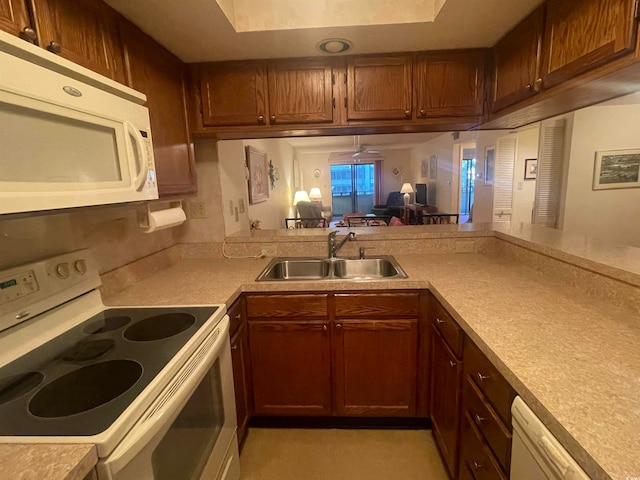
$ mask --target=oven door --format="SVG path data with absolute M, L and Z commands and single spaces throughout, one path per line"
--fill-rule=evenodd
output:
M 237 452 L 237 445 L 232 445 L 235 440 L 236 419 L 230 349 L 228 315 L 220 323 L 208 337 L 123 440 L 108 457 L 100 460 L 97 467 L 99 480 L 200 480 L 206 471 L 207 478 L 216 478 L 223 467 L 229 446 Z M 237 464 L 237 453 L 232 461 Z

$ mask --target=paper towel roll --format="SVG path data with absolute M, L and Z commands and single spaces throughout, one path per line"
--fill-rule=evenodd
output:
M 184 211 L 181 207 L 176 207 L 163 210 L 156 211 L 148 213 L 148 225 L 141 225 L 141 227 L 145 233 L 151 233 L 160 230 L 177 226 L 185 222 L 186 220 L 186 215 Z

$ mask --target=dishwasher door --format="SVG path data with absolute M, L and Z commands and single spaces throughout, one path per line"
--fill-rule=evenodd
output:
M 513 435 L 510 480 L 541 480 L 545 479 L 560 480 L 591 480 L 588 476 L 536 416 L 520 397 L 516 397 L 511 407 L 512 415 Z

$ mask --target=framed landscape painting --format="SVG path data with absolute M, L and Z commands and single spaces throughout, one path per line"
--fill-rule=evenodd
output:
M 596 152 L 593 185 L 593 190 L 632 188 L 640 187 L 640 149 L 632 149 L 628 150 L 604 151 Z

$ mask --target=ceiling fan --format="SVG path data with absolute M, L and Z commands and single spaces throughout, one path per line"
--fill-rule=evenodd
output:
M 380 153 L 378 150 L 368 148 L 365 144 L 360 144 L 360 135 L 354 135 L 353 138 L 354 145 L 353 149 L 345 152 L 340 152 L 336 154 L 336 156 L 345 159 L 352 159 L 353 161 L 365 159 L 369 159 L 378 158 Z

